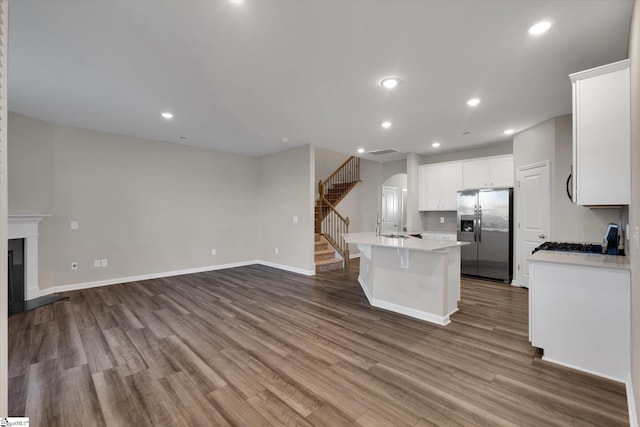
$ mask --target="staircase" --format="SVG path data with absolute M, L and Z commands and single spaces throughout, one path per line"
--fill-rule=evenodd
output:
M 319 273 L 343 268 L 344 264 L 343 259 L 335 257 L 335 249 L 330 244 L 325 237 L 318 233 L 315 233 L 315 250 L 314 255 L 316 269 L 316 273 Z
M 344 217 L 337 211 L 336 206 L 359 182 L 359 158 L 352 156 L 324 181 L 320 181 L 318 187 L 318 197 L 315 209 L 315 255 L 316 273 L 348 267 L 349 253 L 348 244 L 342 239 L 342 234 L 348 233 L 349 219 Z M 336 257 L 336 251 L 342 258 Z

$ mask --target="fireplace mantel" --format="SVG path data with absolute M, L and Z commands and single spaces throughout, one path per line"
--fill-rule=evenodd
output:
M 8 239 L 25 239 L 25 300 L 30 300 L 39 297 L 38 272 L 38 225 L 44 218 L 52 216 L 47 214 L 22 214 L 18 215 L 8 215 Z

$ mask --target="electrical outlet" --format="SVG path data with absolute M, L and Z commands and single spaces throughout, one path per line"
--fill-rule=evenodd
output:
M 77 230 L 79 227 L 78 221 L 71 221 L 71 229 L 73 230 Z
M 101 261 L 99 259 L 95 259 L 97 260 L 94 260 L 94 267 L 101 267 Z
M 76 262 L 72 262 L 71 265 L 71 269 L 73 270 L 77 270 L 78 268 L 78 263 Z
M 108 259 L 101 259 L 100 264 L 101 262 L 101 267 L 107 267 L 108 265 Z
M 211 255 L 215 255 L 217 254 L 217 250 L 216 249 L 212 249 L 211 251 Z
M 293 216 L 293 223 L 296 224 L 300 221 L 299 220 L 298 216 Z
M 277 247 L 274 249 L 274 253 L 277 254 L 279 253 L 279 249 Z
M 445 217 L 443 216 L 440 217 L 440 222 L 441 224 L 445 223 Z

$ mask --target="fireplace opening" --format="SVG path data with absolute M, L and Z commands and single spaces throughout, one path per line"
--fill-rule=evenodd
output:
M 25 239 L 9 239 L 8 246 L 8 308 L 10 316 L 25 311 L 25 254 L 24 250 L 25 246 Z

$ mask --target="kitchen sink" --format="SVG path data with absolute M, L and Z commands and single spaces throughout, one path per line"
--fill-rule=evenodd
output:
M 399 238 L 409 238 L 410 236 L 398 233 L 389 233 L 387 234 L 382 234 L 382 237 Z

